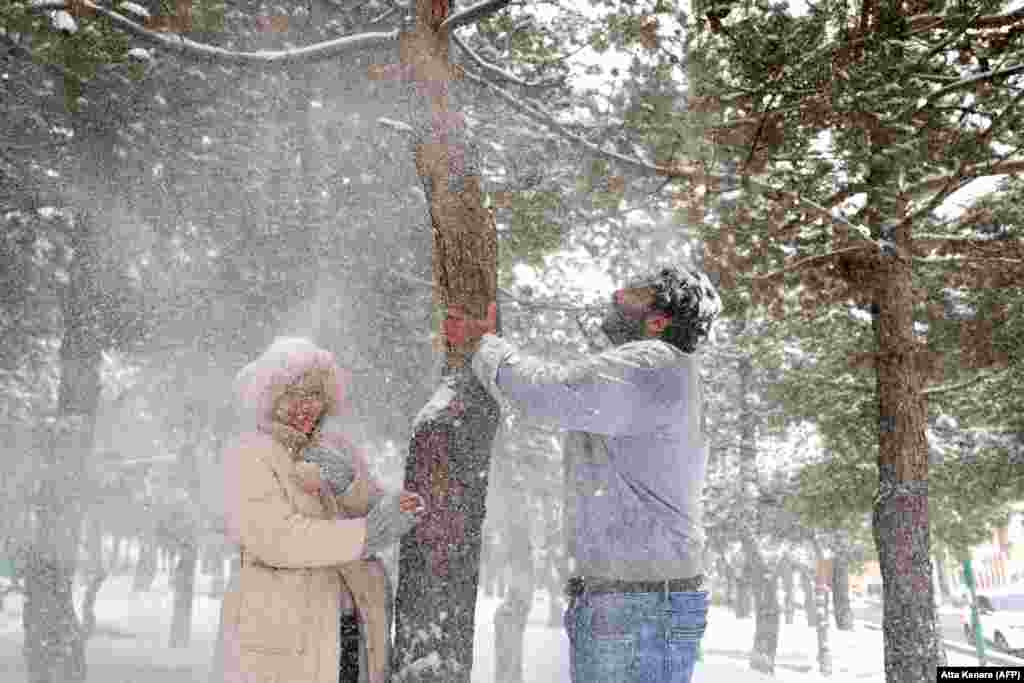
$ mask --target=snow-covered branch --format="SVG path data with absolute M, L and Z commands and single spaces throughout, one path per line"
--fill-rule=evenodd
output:
M 201 61 L 235 64 L 279 65 L 320 61 L 378 46 L 398 43 L 400 31 L 360 33 L 289 50 L 247 52 L 230 50 L 208 44 L 196 42 L 179 35 L 150 30 L 123 15 L 87 0 L 78 0 L 77 5 L 82 9 L 102 15 L 117 27 L 146 43 L 176 52 L 185 57 Z M 51 0 L 32 4 L 31 10 L 39 12 L 69 9 L 73 3 L 60 0 Z
M 1012 258 L 1000 257 L 981 257 L 961 256 L 933 257 L 913 257 L 913 261 L 926 264 L 945 264 L 955 262 L 997 262 L 1021 265 L 1024 265 L 1024 260 Z
M 501 68 L 483 59 L 473 50 L 456 34 L 451 34 L 452 41 L 475 63 L 489 75 L 525 87 L 548 87 L 563 84 L 565 79 L 561 77 L 530 82 L 522 79 L 508 71 Z
M 568 141 L 596 155 L 615 161 L 644 173 L 665 176 L 669 178 L 682 178 L 702 183 L 732 184 L 737 179 L 717 174 L 708 174 L 694 164 L 671 164 L 667 166 L 654 164 L 610 150 L 602 148 L 570 130 L 537 104 L 527 102 L 524 98 L 514 96 L 503 89 L 467 71 L 464 78 L 490 90 L 508 105 L 558 134 Z M 784 191 L 746 176 L 739 181 L 755 188 L 771 199 L 805 207 L 812 213 L 825 219 L 851 229 L 865 239 L 870 239 L 870 232 L 866 227 L 855 224 L 797 193 Z
M 503 9 L 510 4 L 511 0 L 484 0 L 450 16 L 439 26 L 439 30 L 447 30 L 452 31 L 462 26 L 477 22 Z
M 976 384 L 990 381 L 1008 373 L 1012 369 L 1012 365 L 995 371 L 982 371 L 970 379 L 959 383 L 940 385 L 924 389 L 921 393 L 926 396 L 934 396 L 939 394 L 959 391 L 972 386 Z
M 943 27 L 955 27 L 959 29 L 963 29 L 962 18 L 953 16 L 942 16 L 921 14 L 909 18 L 909 28 L 916 31 L 921 30 L 931 30 Z M 997 28 L 1014 24 L 1024 19 L 1024 7 L 1002 15 L 991 15 L 974 17 L 965 28 L 972 29 Z
M 963 172 L 963 178 L 972 180 L 984 177 L 1000 175 L 1014 175 L 1024 172 L 1024 160 L 1013 160 L 992 164 L 979 164 L 967 167 Z M 909 196 L 916 196 L 926 192 L 944 187 L 950 180 L 957 181 L 954 176 L 948 175 L 929 179 L 908 187 L 905 193 Z
M 805 258 L 794 262 L 779 270 L 763 275 L 750 276 L 738 275 L 739 279 L 746 279 L 751 281 L 766 280 L 779 277 L 788 272 L 793 272 L 808 267 L 812 267 L 824 264 L 834 259 L 841 254 L 867 249 L 875 245 L 875 242 L 870 242 L 833 251 L 823 254 Z
M 380 117 L 376 120 L 380 124 L 392 128 L 400 132 L 411 135 L 415 133 L 415 129 L 408 124 L 385 117 Z
M 923 102 L 911 109 L 904 110 L 895 119 L 909 118 L 923 110 L 935 100 L 951 93 L 970 88 L 978 84 L 986 81 L 1009 77 L 1017 74 L 1024 73 L 1024 64 L 1019 64 L 985 72 L 966 78 L 934 91 L 925 97 Z

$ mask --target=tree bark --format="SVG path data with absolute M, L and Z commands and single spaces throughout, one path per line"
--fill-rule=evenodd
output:
M 751 614 L 751 601 L 756 612 L 760 598 L 763 560 L 758 549 L 760 516 L 758 505 L 760 489 L 757 465 L 757 429 L 755 423 L 755 410 L 749 399 L 754 389 L 753 363 L 747 355 L 738 360 L 739 390 L 739 406 L 740 432 L 739 437 L 741 492 L 740 528 L 739 534 L 744 556 L 744 564 L 741 587 L 741 593 L 736 612 L 738 618 L 749 618 Z
M 943 602 L 950 602 L 953 597 L 953 593 L 945 561 L 947 554 L 944 548 L 940 547 L 936 552 L 934 561 L 938 576 L 940 591 Z
M 491 451 L 500 416 L 498 406 L 472 373 L 466 361 L 478 344 L 475 340 L 457 347 L 445 338 L 446 366 L 441 386 L 415 420 L 405 474 L 405 488 L 421 494 L 428 505 L 427 518 L 401 540 L 399 577 L 395 608 L 396 635 L 392 670 L 396 681 L 470 683 L 480 551 Z M 412 90 L 415 161 L 428 200 L 433 236 L 434 307 L 442 312 L 451 305 L 460 305 L 467 317 L 483 319 L 497 292 L 497 235 L 493 217 L 483 206 L 477 156 L 469 144 L 455 146 L 456 136 L 466 131 L 455 124 L 446 97 L 453 73 L 448 60 L 448 31 L 438 29 L 448 12 L 448 2 L 416 0 L 416 27 L 401 37 L 402 66 L 410 69 L 416 84 Z
M 802 586 L 804 599 L 804 608 L 808 627 L 817 628 L 817 615 L 814 601 L 815 591 L 811 572 L 804 569 L 801 573 Z
M 845 631 L 853 631 L 853 612 L 850 604 L 849 585 L 849 559 L 845 553 L 840 553 L 834 558 L 832 575 L 831 579 L 835 622 L 838 630 Z
M 746 619 L 751 617 L 753 612 L 753 589 L 754 585 L 749 564 L 745 564 L 736 578 L 736 591 L 735 616 L 740 619 Z
M 87 579 L 86 590 L 81 607 L 82 629 L 82 636 L 86 641 L 94 634 L 96 622 L 95 611 L 95 603 L 99 592 L 108 575 L 104 561 L 102 524 L 98 517 L 92 516 L 87 520 L 87 554 L 85 578 Z
M 190 642 L 196 572 L 198 559 L 197 547 L 194 540 L 187 540 L 181 546 L 173 576 L 174 593 L 173 614 L 169 640 L 169 648 L 184 648 L 189 646 Z
M 906 209 L 906 202 L 893 195 L 893 176 L 879 155 L 868 176 L 868 218 L 873 238 L 883 240 L 884 248 L 869 264 L 870 282 L 873 286 L 873 324 L 876 340 L 876 387 L 879 410 L 879 492 L 873 504 L 873 534 L 878 552 L 883 582 L 883 635 L 886 678 L 889 683 L 927 683 L 935 679 L 936 666 L 946 665 L 945 653 L 935 626 L 934 590 L 930 557 L 930 531 L 928 511 L 928 454 L 925 434 L 926 406 L 922 392 L 924 380 L 917 358 L 921 349 L 913 332 L 915 293 L 911 263 L 905 256 L 910 247 L 910 226 L 898 224 Z
M 778 574 L 768 566 L 762 563 L 757 608 L 754 644 L 750 657 L 750 668 L 773 676 L 778 643 L 780 615 L 778 596 Z
M 817 639 L 819 672 L 825 676 L 832 676 L 832 659 L 829 645 L 828 622 L 828 597 L 825 581 L 817 581 L 815 585 L 814 598 L 815 624 Z
M 147 538 L 140 539 L 139 557 L 136 565 L 132 587 L 133 592 L 146 592 L 150 591 L 157 572 L 158 550 L 154 540 Z
M 782 575 L 782 579 L 784 594 L 784 605 L 785 625 L 793 625 L 795 615 L 794 576 L 794 570 L 791 564 L 787 563 L 783 566 Z

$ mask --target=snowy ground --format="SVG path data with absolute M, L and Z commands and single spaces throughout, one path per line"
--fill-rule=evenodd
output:
M 131 577 L 121 576 L 109 579 L 99 594 L 96 607 L 99 633 L 89 642 L 90 683 L 167 683 L 206 682 L 219 615 L 219 601 L 205 595 L 206 577 L 199 580 L 199 595 L 194 606 L 193 639 L 191 647 L 177 651 L 166 648 L 172 610 L 172 596 L 165 576 L 158 579 L 150 593 L 131 594 Z M 782 625 L 774 678 L 749 671 L 746 654 L 753 640 L 754 620 L 736 620 L 728 609 L 712 608 L 704 644 L 704 660 L 697 665 L 693 683 L 718 681 L 808 683 L 882 683 L 882 633 L 859 624 L 853 632 L 829 631 L 834 675 L 828 679 L 817 674 L 815 631 L 807 627 L 803 614 L 798 612 L 793 625 Z M 568 682 L 568 641 L 562 629 L 547 628 L 548 606 L 545 595 L 540 595 L 530 616 L 525 641 L 524 683 Z M 20 599 L 11 597 L 0 615 L 0 667 L 4 682 L 24 680 Z M 473 683 L 491 683 L 494 651 L 492 616 L 499 600 L 481 597 L 478 606 Z M 967 665 L 976 663 L 970 656 L 949 649 L 950 665 Z

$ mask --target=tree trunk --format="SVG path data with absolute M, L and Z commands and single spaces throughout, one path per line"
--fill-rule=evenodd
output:
M 801 571 L 802 587 L 804 599 L 804 606 L 806 617 L 808 627 L 816 628 L 817 624 L 817 615 L 814 600 L 815 593 L 814 586 L 814 582 L 810 571 L 805 570 Z
M 835 623 L 839 631 L 853 631 L 853 612 L 850 604 L 849 585 L 849 560 L 845 554 L 838 554 L 834 560 L 831 580 Z
M 780 612 L 778 600 L 778 576 L 768 565 L 762 564 L 761 577 L 759 584 L 759 594 L 754 641 L 750 657 L 750 668 L 774 676 L 774 668 L 777 651 L 780 621 Z
M 883 579 L 883 632 L 886 679 L 890 683 L 931 683 L 937 667 L 947 663 L 939 632 L 935 629 L 935 610 L 930 555 L 930 531 L 928 509 L 928 451 L 925 432 L 927 409 L 923 392 L 925 364 L 920 361 L 923 346 L 915 339 L 914 310 L 917 301 L 911 261 L 905 257 L 911 245 L 911 221 L 902 221 L 908 210 L 907 199 L 893 192 L 893 184 L 898 182 L 877 144 L 871 144 L 872 160 L 868 173 L 866 215 L 872 239 L 879 240 L 882 248 L 865 256 L 865 282 L 850 284 L 857 288 L 862 287 L 872 295 L 872 322 L 876 340 L 874 364 L 879 415 L 879 491 L 873 503 L 872 527 Z
M 791 564 L 787 563 L 783 566 L 782 575 L 782 579 L 784 594 L 784 605 L 785 625 L 793 625 L 795 615 L 794 576 L 794 570 Z
M 753 604 L 753 583 L 749 566 L 744 566 L 736 579 L 736 591 L 735 616 L 740 619 L 746 619 L 751 617 L 753 612 L 752 602 Z
M 174 602 L 173 614 L 169 642 L 169 648 L 181 648 L 188 647 L 190 642 L 196 571 L 198 559 L 197 547 L 194 541 L 186 542 L 181 546 L 176 567 L 173 574 Z
M 96 621 L 95 612 L 95 603 L 99 592 L 108 575 L 104 560 L 102 526 L 100 520 L 92 516 L 87 522 L 87 557 L 86 564 L 87 570 L 85 574 L 87 588 L 83 600 L 81 609 L 82 625 L 82 636 L 86 641 L 94 635 Z
M 757 464 L 757 434 L 755 408 L 748 399 L 754 390 L 753 364 L 749 357 L 744 356 L 737 363 L 739 379 L 739 410 L 740 427 L 739 432 L 741 504 L 739 535 L 743 550 L 744 562 L 740 598 L 737 603 L 736 617 L 743 619 L 751 617 L 751 601 L 754 611 L 758 609 L 760 584 L 762 579 L 762 561 L 758 548 L 759 513 L 758 502 L 760 491 Z
M 938 580 L 942 602 L 949 603 L 953 598 L 953 593 L 945 561 L 947 556 L 945 549 L 940 547 L 937 551 L 934 559 L 935 565 L 938 575 Z
M 495 683 L 523 683 L 523 640 L 528 616 L 531 611 L 535 586 L 532 546 L 529 527 L 521 523 L 514 523 L 508 534 L 510 544 L 507 563 L 508 588 L 505 598 L 494 615 L 495 637 Z
M 491 452 L 500 416 L 498 406 L 472 373 L 467 361 L 478 345 L 475 339 L 457 347 L 445 338 L 446 366 L 441 385 L 414 422 L 405 473 L 405 487 L 422 495 L 428 506 L 427 519 L 401 540 L 399 579 L 395 608 L 396 638 L 392 671 L 396 681 L 468 683 L 471 676 L 480 549 Z M 410 69 L 414 78 L 411 94 L 416 166 L 428 201 L 433 235 L 434 308 L 443 312 L 458 304 L 469 318 L 484 319 L 497 294 L 497 235 L 493 215 L 484 208 L 477 150 L 466 144 L 456 147 L 456 136 L 466 133 L 452 124 L 454 117 L 448 110 L 447 90 L 436 87 L 439 83 L 455 84 L 448 59 L 449 35 L 437 29 L 447 13 L 447 3 L 416 0 L 416 29 L 401 36 L 402 65 Z M 429 83 L 436 88 L 426 93 Z
M 819 672 L 825 676 L 832 676 L 832 659 L 829 644 L 828 596 L 825 582 L 820 580 L 815 583 L 814 598 L 816 632 L 817 636 Z
M 145 538 L 140 541 L 139 557 L 135 569 L 132 588 L 133 592 L 146 592 L 150 591 L 157 572 L 158 556 L 158 550 L 154 540 Z
M 96 600 L 99 592 L 108 575 L 107 571 L 101 566 L 98 571 L 92 574 L 87 585 L 82 606 L 82 635 L 83 639 L 88 640 L 94 634 L 96 625 L 95 606 Z
M 86 680 L 85 642 L 73 603 L 73 584 L 80 533 L 82 485 L 86 478 L 87 459 L 93 448 L 96 412 L 100 389 L 101 348 L 96 336 L 99 325 L 95 276 L 100 262 L 93 239 L 96 217 L 86 210 L 76 216 L 77 225 L 67 233 L 73 255 L 68 270 L 69 282 L 61 291 L 64 330 L 60 351 L 60 381 L 56 422 L 43 421 L 40 457 L 43 466 L 35 503 L 35 533 L 25 580 L 26 596 L 23 613 L 24 649 L 28 683 L 79 683 Z M 96 152 L 110 152 L 109 140 L 97 142 L 89 131 L 78 127 L 74 133 L 82 139 L 84 161 L 96 160 L 93 172 L 101 176 L 110 166 L 95 158 Z
M 223 542 L 215 541 L 207 544 L 204 554 L 205 573 L 211 577 L 210 590 L 211 597 L 222 597 L 224 593 L 226 585 L 226 580 L 224 564 L 225 556 Z

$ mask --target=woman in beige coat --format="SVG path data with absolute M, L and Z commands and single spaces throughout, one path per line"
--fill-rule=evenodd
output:
M 224 453 L 225 483 L 225 520 L 228 537 L 241 548 L 241 567 L 224 600 L 212 681 L 227 683 L 339 683 L 339 626 L 345 609 L 355 605 L 362 628 L 363 644 L 359 680 L 368 683 L 386 683 L 390 676 L 390 592 L 383 564 L 371 554 L 391 544 L 414 526 L 423 508 L 415 494 L 386 494 L 369 476 L 364 458 L 355 457 L 355 482 L 339 496 L 318 480 L 319 467 L 300 460 L 304 448 L 319 443 L 318 423 L 345 410 L 343 378 L 331 354 L 302 339 L 280 339 L 240 373 L 235 383 L 243 420 L 242 433 Z

